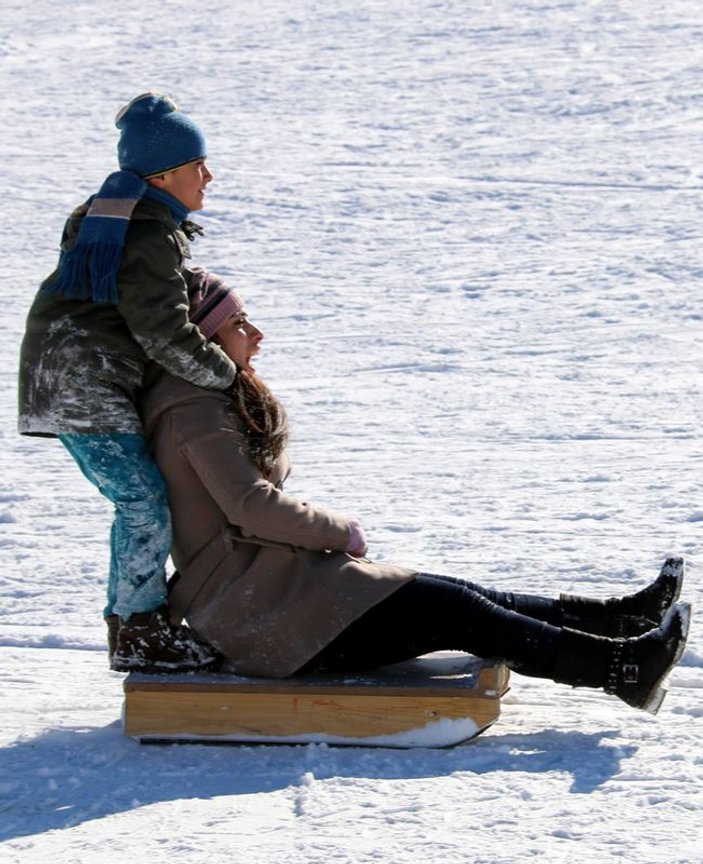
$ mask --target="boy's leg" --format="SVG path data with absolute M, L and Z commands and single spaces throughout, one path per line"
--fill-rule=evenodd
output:
M 165 483 L 156 464 L 149 454 L 146 440 L 139 434 L 108 434 L 102 435 L 73 434 L 58 436 L 84 474 L 115 507 L 115 516 L 111 531 L 111 554 L 105 615 L 117 614 L 124 619 L 133 614 L 153 611 L 165 604 L 167 599 L 165 566 L 171 547 L 171 525 Z
M 108 627 L 112 669 L 118 671 L 167 672 L 194 671 L 217 666 L 220 658 L 210 646 L 200 642 L 187 627 L 172 624 L 165 609 L 167 598 L 165 567 L 171 544 L 171 524 L 165 483 L 156 464 L 149 455 L 145 439 L 139 435 L 61 435 L 61 439 L 85 475 L 115 506 L 115 518 L 111 532 L 111 560 L 107 607 L 105 611 Z

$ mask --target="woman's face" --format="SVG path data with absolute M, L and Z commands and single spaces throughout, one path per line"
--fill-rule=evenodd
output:
M 254 371 L 251 361 L 252 357 L 258 354 L 260 343 L 263 338 L 263 333 L 249 321 L 245 312 L 240 312 L 228 319 L 216 332 L 216 340 L 222 349 L 238 367 L 247 371 Z

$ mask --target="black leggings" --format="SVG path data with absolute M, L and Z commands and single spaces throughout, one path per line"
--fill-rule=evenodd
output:
M 439 650 L 459 650 L 487 659 L 503 660 L 510 668 L 528 675 L 551 678 L 555 668 L 561 611 L 557 601 L 539 596 L 501 592 L 449 577 L 421 574 L 372 608 L 351 624 L 306 665 L 300 672 L 323 671 L 352 672 L 401 661 Z

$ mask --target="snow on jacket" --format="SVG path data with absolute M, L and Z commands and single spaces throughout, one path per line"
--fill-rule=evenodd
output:
M 247 454 L 244 438 L 225 394 L 197 387 L 165 374 L 145 393 L 142 405 L 146 432 L 168 486 L 173 523 L 173 561 L 179 573 L 172 596 L 191 626 L 224 654 L 235 673 L 279 677 L 293 674 L 353 621 L 416 575 L 413 570 L 356 559 L 344 552 L 350 537 L 350 518 L 288 496 L 281 488 L 290 468 L 286 455 L 280 456 L 271 479 L 265 479 Z
M 142 429 L 135 402 L 149 360 L 156 361 L 160 366 L 201 386 L 223 389 L 233 382 L 237 369 L 219 347 L 207 342 L 197 328 L 189 322 L 187 290 L 190 272 L 185 265 L 191 253 L 187 236 L 165 205 L 145 198 L 136 205 L 128 230 L 119 276 L 120 301 L 117 305 L 67 298 L 39 291 L 29 312 L 20 355 L 18 428 L 21 434 L 51 436 L 61 433 L 141 433 Z M 67 220 L 61 248 L 72 248 L 87 208 L 84 204 Z M 41 286 L 56 279 L 58 267 Z

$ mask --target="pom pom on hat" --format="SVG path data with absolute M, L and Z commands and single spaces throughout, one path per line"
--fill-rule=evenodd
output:
M 182 112 L 171 98 L 161 93 L 147 92 L 135 98 L 118 112 L 115 123 L 120 132 L 117 148 L 120 169 L 134 172 L 143 178 L 160 174 L 196 160 L 205 158 L 207 154 L 206 142 L 202 132 L 190 117 Z
M 190 282 L 189 295 L 190 310 L 189 315 L 191 322 L 197 326 L 201 332 L 207 339 L 211 338 L 227 319 L 244 311 L 244 301 L 239 295 L 227 286 L 221 278 L 200 268 L 194 268 Z

